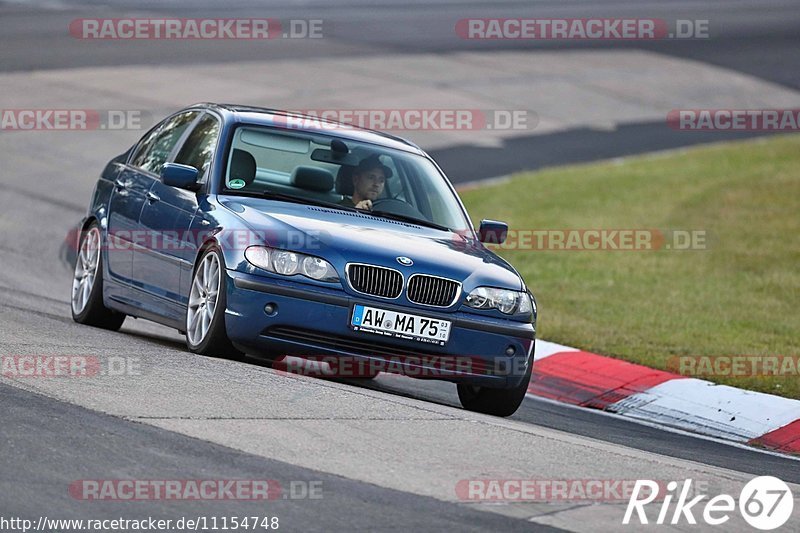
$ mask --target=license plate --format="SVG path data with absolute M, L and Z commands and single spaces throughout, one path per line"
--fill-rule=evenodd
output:
M 451 321 L 435 319 L 412 314 L 402 313 L 356 304 L 354 307 L 350 326 L 356 331 L 361 331 L 378 334 L 385 336 L 441 345 L 445 345 L 449 338 Z

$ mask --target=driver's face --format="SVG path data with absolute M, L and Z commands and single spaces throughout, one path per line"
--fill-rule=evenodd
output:
M 386 179 L 383 170 L 379 168 L 367 170 L 359 174 L 354 175 L 354 189 L 356 194 L 362 199 L 368 199 L 373 201 L 377 199 L 383 191 Z

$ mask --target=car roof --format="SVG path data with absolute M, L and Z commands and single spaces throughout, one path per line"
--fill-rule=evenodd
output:
M 282 127 L 296 131 L 316 133 L 383 146 L 417 154 L 428 157 L 416 144 L 404 138 L 375 130 L 360 127 L 311 115 L 284 110 L 244 105 L 204 102 L 190 107 L 195 108 L 201 107 L 215 110 L 221 114 L 230 116 L 236 122 L 257 125 Z M 295 126 L 287 127 L 287 118 L 299 119 L 299 123 Z

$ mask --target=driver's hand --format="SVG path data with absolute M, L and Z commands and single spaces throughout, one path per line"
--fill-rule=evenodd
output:
M 367 210 L 372 210 L 372 201 L 368 199 L 361 201 L 354 206 L 358 209 Z

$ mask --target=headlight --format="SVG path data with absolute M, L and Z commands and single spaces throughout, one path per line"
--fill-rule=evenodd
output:
M 245 257 L 252 265 L 269 271 L 273 271 L 270 260 L 270 251 L 267 247 L 251 246 L 245 250 Z
M 330 272 L 333 270 L 330 264 L 326 261 L 317 257 L 307 256 L 303 259 L 302 266 L 302 273 L 306 276 L 317 280 L 321 280 L 329 276 Z
M 466 299 L 466 304 L 476 309 L 496 309 L 505 314 L 509 314 L 522 313 L 527 314 L 532 312 L 532 303 L 528 293 L 510 290 L 487 287 L 478 287 L 469 294 Z
M 273 260 L 273 266 L 276 272 L 280 274 L 290 276 L 298 273 L 298 269 L 300 261 L 299 255 L 297 253 L 280 250 L 272 252 Z
M 338 274 L 332 265 L 323 259 L 317 257 L 290 251 L 273 249 L 261 246 L 251 246 L 245 250 L 245 257 L 253 266 L 275 273 L 287 276 L 291 276 L 299 274 L 318 281 L 334 282 L 339 280 Z

